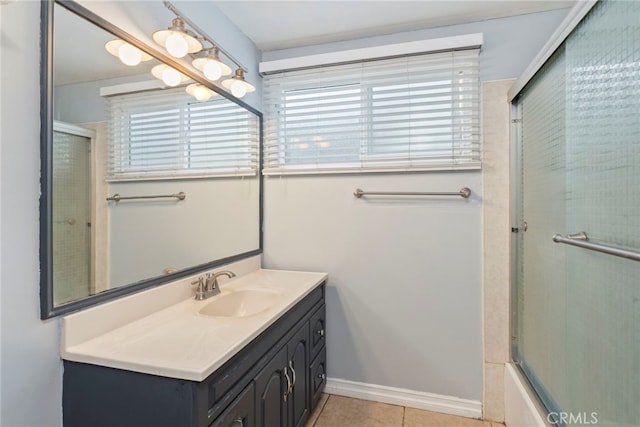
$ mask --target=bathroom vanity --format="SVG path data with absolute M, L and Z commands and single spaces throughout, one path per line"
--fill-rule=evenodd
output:
M 100 307 L 64 317 L 62 356 L 64 360 L 63 411 L 65 427 L 184 426 L 245 426 L 303 426 L 318 400 L 326 382 L 325 313 L 325 292 L 326 274 L 259 270 L 221 285 L 222 293 L 205 301 L 183 300 L 93 337 L 90 322 L 99 322 L 100 316 L 109 309 Z M 124 313 L 139 304 L 131 301 L 125 302 Z M 142 298 L 136 294 L 128 298 Z

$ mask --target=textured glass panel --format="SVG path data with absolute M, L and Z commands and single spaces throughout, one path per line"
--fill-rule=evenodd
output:
M 545 387 L 551 402 L 564 401 L 566 370 L 564 348 L 566 340 L 564 321 L 566 303 L 564 290 L 565 282 L 565 247 L 551 243 L 551 236 L 565 229 L 565 210 L 564 201 L 566 193 L 565 176 L 565 74 L 564 53 L 561 48 L 538 74 L 519 104 L 522 114 L 522 202 L 523 222 L 527 221 L 527 231 L 519 234 L 520 240 L 519 315 L 518 322 L 518 349 L 528 367 Z
M 517 340 L 516 357 L 549 407 L 573 415 L 560 425 L 581 425 L 594 424 L 606 426 L 640 426 L 640 263 L 580 248 L 550 242 L 553 233 L 568 234 L 586 231 L 590 241 L 640 251 L 640 82 L 640 1 L 600 1 L 570 35 L 563 46 L 530 83 L 518 106 L 522 114 L 522 152 L 521 215 L 530 227 L 520 238 L 518 261 Z
M 567 93 L 567 232 L 585 231 L 592 241 L 640 250 L 640 96 L 640 1 L 606 1 L 598 4 L 566 41 Z M 568 389 L 570 398 L 564 406 L 570 411 L 596 411 L 601 425 L 640 426 L 640 263 L 578 248 L 567 248 L 567 315 Z

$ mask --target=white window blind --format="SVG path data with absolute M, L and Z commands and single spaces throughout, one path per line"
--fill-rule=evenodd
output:
M 256 115 L 220 96 L 206 102 L 198 102 L 181 89 L 168 90 L 113 96 L 108 97 L 110 130 L 109 135 L 108 180 L 112 181 L 242 175 L 256 175 L 259 163 L 259 123 Z
M 433 170 L 476 169 L 480 167 L 479 68 L 479 49 L 473 49 L 389 59 L 273 74 L 264 78 L 265 141 L 263 174 L 339 172 L 377 172 L 407 170 Z

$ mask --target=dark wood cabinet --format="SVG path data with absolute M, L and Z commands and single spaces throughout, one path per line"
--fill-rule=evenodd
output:
M 325 284 L 322 283 L 222 366 L 201 382 L 152 375 L 77 362 L 64 361 L 63 390 L 63 421 L 65 427 L 143 427 L 147 426 L 188 427 L 303 427 L 315 405 L 326 382 L 325 317 Z
M 288 424 L 291 427 L 302 427 L 310 412 L 309 393 L 308 387 L 309 383 L 308 379 L 309 355 L 309 322 L 307 321 L 299 329 L 291 340 L 287 343 L 288 369 L 288 373 L 291 377 L 291 384 L 288 396 L 289 417 L 290 421 Z
M 287 365 L 287 352 L 285 347 L 284 346 L 262 370 L 255 379 L 256 393 L 255 405 L 256 415 L 256 424 L 258 427 L 279 426 L 285 426 L 287 419 L 287 402 L 288 384 L 285 373 L 285 368 Z
M 254 395 L 255 387 L 253 383 L 250 383 L 222 414 L 209 426 L 212 427 L 256 427 L 255 414 Z
M 326 383 L 326 347 L 322 347 L 321 351 L 315 359 L 311 362 L 309 370 L 310 376 L 309 383 L 310 397 L 310 406 L 314 408 L 320 398 L 322 392 Z
M 325 314 L 326 312 L 324 304 L 316 310 L 312 315 L 310 319 L 310 357 L 312 361 L 318 354 L 325 344 Z

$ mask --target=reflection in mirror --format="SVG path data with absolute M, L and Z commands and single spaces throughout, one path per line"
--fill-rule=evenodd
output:
M 178 73 L 177 81 L 173 83 L 165 71 L 169 67 L 56 3 L 53 40 L 53 134 L 50 140 L 52 192 L 51 197 L 51 229 L 52 309 L 113 289 L 165 277 L 166 281 L 182 272 L 192 272 L 242 254 L 254 253 L 260 249 L 260 199 L 259 158 L 260 120 L 257 114 Z

